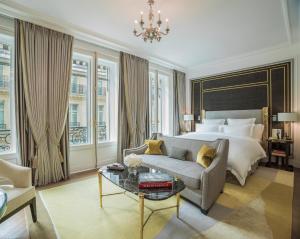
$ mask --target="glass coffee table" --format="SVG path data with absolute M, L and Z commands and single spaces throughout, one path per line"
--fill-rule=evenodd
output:
M 5 191 L 4 193 L 4 191 L 0 189 L 0 220 L 1 218 L 4 214 L 6 210 L 7 206 L 7 195 Z
M 111 170 L 104 167 L 98 170 L 100 201 L 100 207 L 103 208 L 103 197 L 108 196 L 119 194 L 125 194 L 128 192 L 137 195 L 140 207 L 140 238 L 143 239 L 143 231 L 146 224 L 151 216 L 154 212 L 167 209 L 176 208 L 177 217 L 179 218 L 180 193 L 185 187 L 185 186 L 182 180 L 172 177 L 173 181 L 173 186 L 170 188 L 159 188 L 143 189 L 139 189 L 138 185 L 139 181 L 139 173 L 165 173 L 164 171 L 146 167 L 138 167 L 136 171 L 131 172 L 130 168 L 126 167 L 123 171 Z M 167 199 L 175 195 L 176 195 L 176 205 L 168 207 L 156 209 L 154 210 L 144 205 L 144 199 L 158 201 Z M 111 182 L 125 190 L 119 193 L 103 194 L 102 189 L 102 178 L 103 176 Z M 144 209 L 145 207 L 151 211 L 150 215 L 144 221 Z M 135 200 L 133 197 L 129 197 Z

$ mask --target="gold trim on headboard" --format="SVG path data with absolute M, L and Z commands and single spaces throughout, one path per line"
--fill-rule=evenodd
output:
M 203 124 L 203 118 L 204 120 L 206 116 L 206 112 L 203 108 L 203 110 L 201 110 L 201 121 Z
M 264 128 L 264 130 L 262 140 L 262 144 L 265 150 L 266 150 L 267 146 L 267 140 L 269 137 L 269 108 L 267 107 L 263 107 L 262 110 L 262 117 Z

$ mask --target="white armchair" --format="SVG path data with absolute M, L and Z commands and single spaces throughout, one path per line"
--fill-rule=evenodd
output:
M 29 205 L 30 206 L 33 222 L 37 222 L 36 203 L 36 199 L 35 188 L 36 187 L 32 186 L 31 169 L 26 167 L 19 166 L 5 161 L 0 159 L 0 188 L 4 190 L 7 194 L 8 198 L 7 209 L 5 213 L 0 220 L 0 224 L 1 223 L 25 207 Z M 5 179 L 7 183 L 1 183 L 1 179 Z

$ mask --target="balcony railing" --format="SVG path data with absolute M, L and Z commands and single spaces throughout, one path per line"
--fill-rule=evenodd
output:
M 69 138 L 70 144 L 87 144 L 88 142 L 88 127 L 83 127 L 71 126 L 71 124 L 70 123 L 69 132 Z M 104 123 L 100 122 L 102 123 L 97 123 L 97 136 L 98 142 L 105 141 L 108 139 L 107 134 L 106 126 L 105 123 Z
M 86 127 L 74 127 L 70 125 L 69 130 L 69 138 L 70 144 L 84 144 L 88 143 L 88 128 Z
M 12 150 L 11 149 L 11 130 L 7 129 L 8 130 L 4 129 L 0 129 L 0 152 L 4 152 Z

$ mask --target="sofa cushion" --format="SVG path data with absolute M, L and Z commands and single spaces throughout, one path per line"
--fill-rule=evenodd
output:
M 35 197 L 35 188 L 32 186 L 25 188 L 16 188 L 11 185 L 0 185 L 0 188 L 4 190 L 7 193 L 8 199 L 7 209 L 5 214 L 4 216 L 15 210 L 17 208 L 24 204 Z
M 178 148 L 176 147 L 172 147 L 169 155 L 167 155 L 171 158 L 173 158 L 181 160 L 185 160 L 185 156 L 187 152 L 185 149 Z
M 158 134 L 157 137 L 158 140 L 162 140 L 163 142 L 161 148 L 164 155 L 170 155 L 170 154 L 172 147 L 175 147 L 186 150 L 187 152 L 186 156 L 186 160 L 195 162 L 197 159 L 197 155 L 202 145 L 206 144 L 208 146 L 217 149 L 219 142 L 217 141 L 207 141 L 199 140 L 189 139 L 178 137 L 173 137 L 165 136 Z
M 196 162 L 179 160 L 162 155 L 150 155 L 142 154 L 144 155 L 140 155 L 143 161 L 142 165 L 158 169 L 161 169 L 173 176 L 177 177 L 183 181 L 187 187 L 195 189 L 199 189 L 201 184 L 201 177 L 202 173 L 205 169 L 197 163 Z

